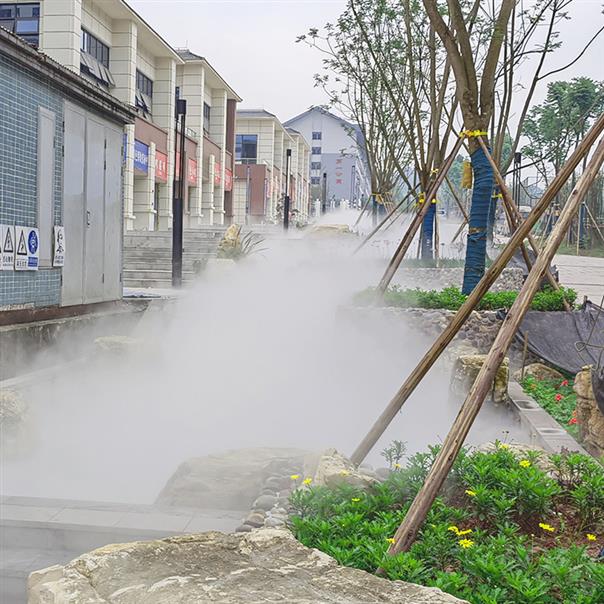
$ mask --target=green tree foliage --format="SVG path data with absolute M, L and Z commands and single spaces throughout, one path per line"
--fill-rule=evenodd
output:
M 556 175 L 568 156 L 582 138 L 594 120 L 604 109 L 604 82 L 598 82 L 586 77 L 579 77 L 569 81 L 558 81 L 549 83 L 546 100 L 531 109 L 525 123 L 523 133 L 529 141 L 522 149 L 523 153 L 534 160 L 538 169 L 547 180 L 552 171 Z

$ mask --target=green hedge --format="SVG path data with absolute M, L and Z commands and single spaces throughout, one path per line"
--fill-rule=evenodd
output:
M 467 298 L 457 287 L 449 287 L 442 290 L 403 289 L 399 286 L 392 286 L 385 292 L 383 305 L 395 307 L 458 310 Z M 564 297 L 572 307 L 577 299 L 577 294 L 574 290 L 561 287 L 559 291 L 548 289 L 535 293 L 530 309 L 540 311 L 564 311 Z M 499 292 L 487 292 L 478 305 L 477 310 L 490 310 L 509 309 L 518 296 L 518 291 L 501 291 Z M 372 303 L 375 295 L 375 288 L 369 288 L 356 295 L 355 303 L 359 305 L 367 305 Z

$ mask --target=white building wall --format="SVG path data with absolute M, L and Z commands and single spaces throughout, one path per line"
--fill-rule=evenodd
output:
M 40 6 L 40 31 L 39 46 L 40 50 L 62 65 L 78 73 L 80 69 L 80 40 L 82 16 L 82 0 L 45 0 Z
M 82 14 L 81 27 L 85 29 L 111 48 L 113 44 L 112 39 L 112 30 L 113 32 L 112 20 L 102 9 L 102 3 L 89 0 L 83 0 L 82 7 Z

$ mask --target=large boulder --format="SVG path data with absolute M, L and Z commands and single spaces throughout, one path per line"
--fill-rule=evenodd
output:
M 597 404 L 592 384 L 592 371 L 590 367 L 587 367 L 576 375 L 573 388 L 577 395 L 576 417 L 583 443 L 588 450 L 597 457 L 604 457 L 604 417 Z
M 377 477 L 362 467 L 356 468 L 351 461 L 334 449 L 329 449 L 317 457 L 308 457 L 305 464 L 304 471 L 305 476 L 312 477 L 312 485 L 332 487 L 345 484 L 365 489 L 378 482 Z
M 539 362 L 528 364 L 524 369 L 524 377 L 532 377 L 539 381 L 548 380 L 562 382 L 565 378 L 559 371 Z M 514 375 L 514 379 L 519 381 L 522 377 L 522 370 L 518 370 Z
M 487 355 L 477 354 L 471 355 L 460 355 L 454 365 L 451 382 L 451 389 L 455 394 L 465 397 L 473 385 L 477 376 L 485 361 Z M 506 403 L 508 399 L 509 360 L 506 356 L 498 369 L 491 393 L 492 400 L 496 403 Z
M 360 570 L 339 566 L 335 560 L 325 554 L 302 545 L 287 531 L 270 529 L 232 535 L 213 533 L 175 537 L 161 540 L 108 546 L 84 555 L 63 566 L 56 566 L 30 574 L 28 604 L 229 604 L 279 602 L 291 604 L 375 604 L 459 604 L 465 602 L 435 589 L 384 579 Z
M 192 508 L 243 510 L 248 511 L 253 502 L 260 494 L 265 480 L 272 475 L 282 476 L 299 472 L 303 466 L 305 457 L 309 452 L 299 449 L 277 448 L 249 448 L 229 451 L 222 454 L 190 459 L 180 465 L 159 494 L 156 503 L 161 506 Z

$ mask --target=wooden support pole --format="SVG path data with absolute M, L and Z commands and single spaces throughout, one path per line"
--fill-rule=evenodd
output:
M 373 195 L 370 195 L 362 208 L 360 213 L 355 222 L 353 226 L 353 229 L 357 227 L 361 219 L 373 198 Z
M 542 279 L 565 235 L 565 231 L 571 223 L 586 193 L 596 177 L 600 168 L 604 162 L 604 138 L 602 138 L 587 166 L 570 195 L 558 221 L 536 261 L 514 303 L 505 317 L 497 336 L 459 413 L 436 458 L 422 487 L 416 496 L 395 535 L 389 553 L 394 555 L 402 551 L 408 551 L 413 543 L 465 440 L 482 405 L 491 388 L 499 368 L 522 320 L 539 288 Z
M 421 205 L 388 265 L 384 274 L 378 285 L 376 293 L 376 299 L 380 300 L 391 281 L 406 253 L 423 221 L 432 201 L 452 164 L 463 142 L 463 138 L 459 138 L 454 146 L 453 150 L 439 170 L 435 180 L 427 193 L 425 197 L 425 202 Z
M 445 180 L 448 185 L 451 192 L 462 214 L 465 221 L 463 224 L 467 223 L 469 221 L 469 217 L 451 182 L 448 176 L 446 175 Z
M 587 204 L 585 206 L 587 213 L 595 228 L 603 242 L 604 242 L 604 235 L 601 230 Z
M 482 137 L 478 137 L 479 143 L 493 170 L 496 181 L 501 191 L 508 220 L 511 231 L 516 230 L 520 222 L 522 221 L 520 213 L 505 183 L 505 181 L 491 155 Z M 546 272 L 546 277 L 550 285 L 555 291 L 559 291 L 560 287 L 548 268 Z M 532 263 L 525 246 L 524 241 L 521 245 L 521 251 L 529 272 L 532 267 Z M 533 236 L 530 232 L 527 236 L 528 241 L 537 256 L 539 253 L 539 248 Z M 563 303 L 566 311 L 571 311 L 571 307 L 563 296 Z
M 382 227 L 397 211 L 415 190 L 415 189 L 409 191 L 400 203 L 396 205 L 378 225 L 373 229 L 355 249 L 351 255 L 354 255 L 363 248 L 366 244 Z
M 593 125 L 558 173 L 526 219 L 512 235 L 509 241 L 493 264 L 487 270 L 481 280 L 467 298 L 451 321 L 394 396 L 352 455 L 351 460 L 357 465 L 361 463 L 382 435 L 408 398 L 454 337 L 474 309 L 508 263 L 515 251 L 542 215 L 583 158 L 587 155 L 591 147 L 604 129 L 604 114 L 602 114 Z

